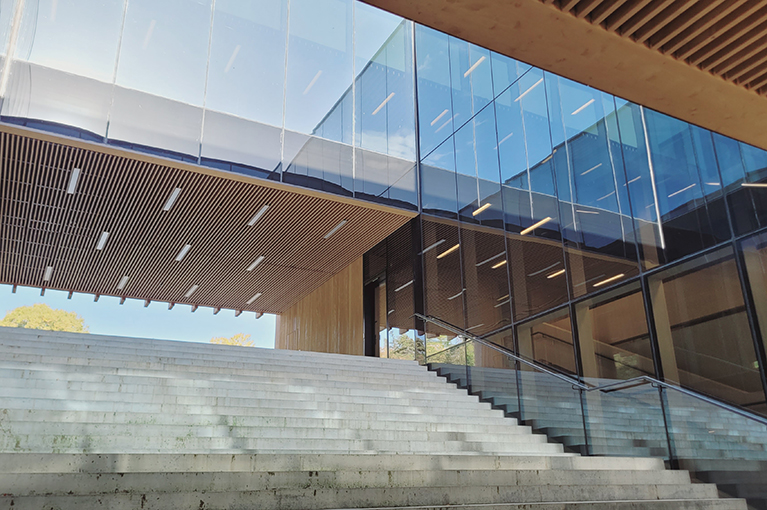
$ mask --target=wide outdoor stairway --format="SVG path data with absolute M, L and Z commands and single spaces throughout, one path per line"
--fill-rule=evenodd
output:
M 484 403 L 413 362 L 347 356 L 0 328 L 0 510 L 138 509 L 153 510 L 196 509 L 267 509 L 442 508 L 563 510 L 568 509 L 747 509 L 744 500 L 720 499 L 715 485 L 691 483 L 687 471 L 666 471 L 661 459 L 585 457 L 570 453 Z
M 605 393 L 598 391 L 584 393 L 583 400 L 572 385 L 545 373 L 494 368 L 435 364 L 431 368 L 462 388 L 468 388 L 482 400 L 505 412 L 507 416 L 521 419 L 535 430 L 564 445 L 567 451 L 580 452 L 590 451 L 594 455 L 669 458 L 669 447 L 677 463 L 701 481 L 716 483 L 722 491 L 732 496 L 746 498 L 753 508 L 767 510 L 767 428 L 764 424 L 683 394 L 669 390 L 665 394 L 662 409 L 657 388 L 647 385 Z M 592 380 L 593 384 L 603 385 L 617 382 L 613 380 Z

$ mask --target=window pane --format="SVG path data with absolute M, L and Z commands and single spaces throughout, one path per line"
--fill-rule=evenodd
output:
M 530 70 L 531 66 L 515 60 L 509 57 L 491 51 L 491 60 L 494 97 L 496 97 L 506 90 L 511 84 L 515 82 L 525 73 Z
M 418 70 L 418 102 L 420 150 L 422 156 L 426 156 L 454 132 L 453 125 L 454 116 L 452 106 L 450 83 L 450 71 L 447 35 L 420 25 L 416 25 L 416 50 Z M 469 118 L 463 118 L 464 123 Z
M 171 0 L 160 2 L 149 0 L 130 0 L 126 13 L 113 104 L 108 133 L 110 140 L 131 144 L 133 148 L 156 148 L 168 151 L 168 156 L 197 159 L 199 151 L 211 15 L 211 0 Z
M 609 379 L 627 379 L 644 375 L 654 376 L 655 372 L 641 289 L 638 283 L 633 283 L 627 287 L 623 287 L 606 294 L 578 303 L 576 307 L 578 334 L 584 374 L 586 378 Z M 591 381 L 598 384 L 601 381 Z
M 764 397 L 756 357 L 733 253 L 731 248 L 723 248 L 652 276 L 649 280 L 654 316 L 664 375 L 669 380 L 676 381 L 695 390 L 741 405 L 764 402 Z
M 446 141 L 442 144 L 422 161 L 421 170 L 421 184 L 422 208 L 424 213 L 456 218 L 457 204 L 454 146 L 453 136 Z
M 424 218 L 422 225 L 422 235 L 425 299 L 425 306 L 426 314 L 434 316 L 462 328 L 466 328 L 464 316 L 464 297 L 465 291 L 462 281 L 460 240 L 459 227 L 457 222 L 435 218 Z M 451 337 L 456 335 L 445 331 L 430 323 L 426 323 L 426 334 L 437 335 L 445 334 Z
M 3 116 L 31 119 L 78 128 L 101 139 L 106 135 L 107 119 L 112 96 L 112 86 L 122 25 L 124 2 L 120 0 L 103 1 L 85 0 L 30 0 L 25 3 L 17 42 L 16 53 L 8 84 L 8 99 L 3 105 Z M 0 5 L 0 24 L 2 20 L 4 5 Z
M 223 162 L 232 162 L 269 172 L 277 170 L 280 162 L 285 66 L 285 49 L 287 25 L 287 0 L 276 1 L 266 0 L 249 1 L 237 0 L 217 0 L 215 4 L 214 21 L 212 30 L 202 150 L 203 163 L 212 164 Z
M 552 240 L 507 234 L 508 257 L 509 271 L 511 276 L 514 318 L 516 322 L 535 314 L 544 312 L 566 302 L 568 298 L 561 242 Z
M 458 127 L 466 122 L 489 104 L 493 97 L 490 56 L 489 50 L 480 47 L 450 36 L 449 43 L 452 99 L 455 117 L 454 127 Z
M 753 303 L 756 313 L 755 319 L 758 325 L 765 348 L 767 348 L 767 234 L 763 233 L 752 237 L 742 242 L 742 250 L 751 291 Z
M 562 372 L 573 375 L 577 374 L 569 312 L 566 308 L 529 322 L 519 325 L 517 331 L 520 354 L 526 357 L 552 367 Z

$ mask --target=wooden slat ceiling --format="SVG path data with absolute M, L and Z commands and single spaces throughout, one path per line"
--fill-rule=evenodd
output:
M 552 4 L 563 11 L 662 53 L 711 73 L 767 97 L 767 3 L 763 0 L 539 0 L 545 4 Z
M 409 220 L 412 214 L 350 200 L 338 200 L 319 193 L 294 191 L 278 184 L 261 185 L 249 180 L 205 174 L 108 149 L 88 148 L 52 141 L 50 136 L 35 137 L 5 132 L 0 133 L 0 283 L 248 311 L 281 313 Z M 74 194 L 66 192 L 74 168 L 81 169 Z M 169 212 L 162 209 L 175 188 L 182 190 Z M 270 208 L 253 227 L 247 224 L 264 204 Z M 344 219 L 349 222 L 328 239 L 323 236 Z M 102 232 L 110 232 L 104 250 L 96 250 Z M 175 258 L 187 243 L 192 247 L 179 263 Z M 261 255 L 264 261 L 250 272 L 245 270 Z M 54 268 L 49 281 L 43 281 L 47 266 Z M 122 291 L 117 286 L 126 275 L 129 281 Z M 184 297 L 193 285 L 200 286 L 188 299 Z M 248 306 L 247 301 L 259 292 L 263 294 Z

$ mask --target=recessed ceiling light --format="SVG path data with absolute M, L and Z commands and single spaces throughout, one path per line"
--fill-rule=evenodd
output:
M 576 115 L 595 102 L 595 99 L 592 98 L 580 107 L 571 113 L 571 115 Z
M 257 293 L 246 302 L 246 304 L 250 305 L 251 304 L 263 294 L 259 292 L 260 293 Z
M 507 263 L 507 261 L 505 260 L 503 260 L 498 263 L 490 267 L 493 269 L 496 269 L 501 267 Z
M 464 78 L 468 77 L 486 58 L 483 54 L 464 74 Z
M 253 226 L 265 213 L 269 208 L 271 206 L 267 205 L 263 205 L 259 210 L 251 219 L 247 224 L 249 226 Z
M 448 109 L 444 109 L 436 118 L 431 121 L 430 125 L 433 126 L 444 116 L 449 113 L 449 110 Z
M 67 191 L 68 194 L 74 194 L 77 184 L 80 173 L 80 168 L 74 168 L 71 173 Z
M 194 285 L 193 284 L 184 296 L 186 298 L 190 298 L 199 287 L 199 285 L 195 285 L 197 284 Z
M 443 252 L 437 256 L 437 259 L 440 259 L 455 251 L 459 248 L 460 244 L 457 244 Z
M 322 74 L 323 70 L 319 70 L 307 86 L 303 92 L 303 95 L 306 95 L 311 89 L 315 84 Z
M 373 112 L 372 115 L 375 115 L 380 112 L 381 109 L 395 96 L 395 92 L 391 92 L 383 101 Z
M 743 187 L 747 187 L 760 188 L 767 187 L 767 183 L 747 183 L 745 182 L 740 185 Z
M 600 286 L 619 279 L 625 276 L 624 274 L 619 274 L 594 284 L 593 286 L 596 287 Z
M 347 222 L 347 220 L 343 220 L 340 222 L 324 236 L 324 239 L 328 239 L 344 226 Z
M 670 198 L 679 194 L 696 186 L 696 182 L 692 184 L 668 195 L 668 198 Z
M 175 259 L 175 261 L 180 262 L 185 256 L 191 248 L 192 247 L 190 244 L 186 244 L 181 250 L 178 254 Z
M 181 188 L 176 187 L 173 191 L 170 196 L 167 200 L 163 208 L 163 211 L 169 211 L 172 207 L 177 199 L 181 191 Z
M 47 266 L 44 273 L 43 280 L 44 281 L 50 281 L 52 274 L 54 268 L 51 266 Z
M 129 280 L 129 277 L 127 276 L 123 276 L 119 282 L 117 286 L 117 289 L 120 290 L 124 290 Z
M 565 269 L 561 269 L 561 270 L 555 272 L 547 276 L 547 279 L 551 279 L 556 277 L 565 273 L 566 271 Z
M 251 265 L 246 268 L 246 271 L 251 271 L 257 267 L 265 258 L 264 256 L 259 256 Z
M 487 209 L 491 206 L 491 203 L 486 203 L 474 211 L 472 213 L 473 216 L 476 216 L 482 212 Z
M 538 81 L 526 90 L 515 99 L 514 102 L 518 102 L 539 85 L 543 82 L 543 78 L 540 78 Z
M 584 176 L 596 169 L 602 166 L 602 163 L 600 163 L 596 165 L 581 173 L 581 174 L 579 175 Z
M 410 281 L 402 285 L 394 290 L 394 292 L 398 292 L 406 288 L 410 285 L 414 283 L 414 280 L 410 280 Z
M 105 245 L 110 234 L 109 232 L 105 231 L 103 231 L 97 244 L 97 245 L 96 249 L 100 251 L 104 249 Z
M 520 232 L 520 235 L 525 235 L 533 231 L 548 222 L 552 220 L 552 218 L 551 217 L 547 217 L 525 229 Z

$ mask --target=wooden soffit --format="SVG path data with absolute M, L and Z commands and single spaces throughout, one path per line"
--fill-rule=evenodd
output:
M 767 2 L 761 0 L 367 0 L 363 1 L 428 26 L 552 72 L 736 139 L 767 149 Z
M 221 172 L 108 147 L 2 125 L 0 131 L 0 283 L 174 303 L 259 312 L 281 313 L 362 255 L 410 219 L 415 213 L 263 180 Z M 81 169 L 73 194 L 68 192 L 74 168 Z M 270 207 L 253 226 L 247 224 L 265 204 Z M 163 209 L 176 188 L 182 189 L 169 211 Z M 343 220 L 348 222 L 327 240 L 324 236 Z M 104 231 L 110 233 L 102 250 L 97 249 Z M 185 245 L 192 245 L 180 261 L 176 260 Z M 246 270 L 261 256 L 265 258 L 251 271 Z M 125 276 L 128 280 L 123 289 L 117 288 Z

